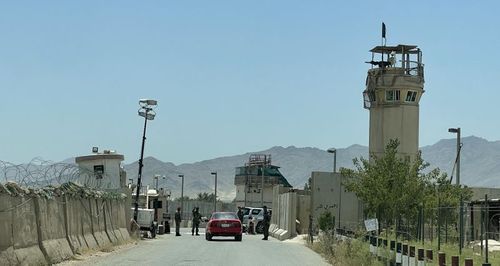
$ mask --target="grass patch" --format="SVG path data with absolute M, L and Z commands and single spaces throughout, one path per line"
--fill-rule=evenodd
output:
M 309 242 L 308 247 L 320 254 L 330 263 L 333 265 L 352 266 L 382 266 L 385 265 L 369 252 L 369 247 L 367 243 L 356 239 L 342 240 L 338 240 L 330 234 L 320 234 L 312 246 Z
M 360 239 L 338 240 L 330 234 L 320 234 L 315 240 L 313 245 L 307 242 L 307 246 L 324 257 L 327 261 L 333 265 L 351 265 L 368 266 L 372 265 L 377 266 L 386 264 L 380 261 L 369 252 L 369 243 Z M 484 256 L 485 249 L 482 256 L 480 246 L 472 244 L 462 249 L 462 253 L 459 265 L 464 265 L 465 258 L 472 258 L 475 265 L 480 265 L 485 262 Z M 432 265 L 437 265 L 438 255 L 437 240 L 431 241 L 425 241 L 424 243 L 415 241 L 404 241 L 403 243 L 413 246 L 417 249 L 421 248 L 426 249 L 432 249 L 434 252 L 434 260 Z M 451 256 L 459 255 L 458 244 L 450 243 L 442 243 L 440 251 L 446 253 L 446 260 L 447 264 L 451 263 Z M 489 251 L 489 263 L 492 265 L 500 265 L 500 251 Z M 388 249 L 381 252 L 388 255 Z

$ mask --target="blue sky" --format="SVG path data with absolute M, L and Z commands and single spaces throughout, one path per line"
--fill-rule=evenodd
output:
M 138 98 L 158 99 L 157 118 L 149 124 L 145 155 L 179 164 L 266 149 L 274 145 L 325 148 L 334 147 L 341 148 L 356 144 L 368 145 L 368 111 L 362 108 L 362 95 L 371 48 L 380 44 L 381 21 L 387 25 L 387 44 L 416 44 L 422 49 L 426 76 L 425 93 L 420 104 L 420 146 L 430 145 L 443 138 L 453 138 L 446 129 L 460 126 L 464 136 L 472 135 L 499 141 L 498 81 L 500 66 L 499 4 L 494 1 L 421 1 L 417 3 L 383 1 L 16 1 L 0 3 L 0 82 L 1 102 L 0 160 L 16 163 L 26 162 L 37 156 L 55 161 L 89 153 L 92 146 L 118 150 L 131 163 L 139 158 L 143 120 L 137 115 Z

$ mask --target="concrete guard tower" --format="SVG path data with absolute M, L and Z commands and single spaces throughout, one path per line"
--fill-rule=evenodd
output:
M 378 156 L 382 155 L 390 139 L 398 139 L 400 143 L 398 153 L 405 158 L 414 159 L 418 151 L 419 129 L 419 102 L 424 90 L 424 66 L 422 62 L 422 52 L 416 45 L 401 45 L 394 46 L 377 46 L 370 50 L 372 54 L 372 60 L 368 62 L 372 66 L 368 71 L 366 82 L 366 88 L 363 93 L 364 103 L 364 108 L 370 110 L 369 143 L 369 153 Z M 381 61 L 373 61 L 378 57 Z
M 120 163 L 125 159 L 123 155 L 119 154 L 112 150 L 106 150 L 102 153 L 99 153 L 97 148 L 94 146 L 92 155 L 80 156 L 75 158 L 75 162 L 79 168 L 79 177 L 75 182 L 85 186 L 109 191 L 113 191 L 117 192 L 122 191 L 128 191 L 125 184 L 126 180 L 126 173 Z

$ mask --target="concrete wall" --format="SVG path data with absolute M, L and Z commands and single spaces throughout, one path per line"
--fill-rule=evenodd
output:
M 304 234 L 308 233 L 309 223 L 309 216 L 311 213 L 311 196 L 309 195 L 297 195 L 297 217 L 296 217 L 299 222 L 296 229 L 299 234 Z
M 101 249 L 111 245 L 122 243 L 130 238 L 127 228 L 128 221 L 125 208 L 129 206 L 125 200 L 117 199 L 83 198 L 64 195 L 60 196 L 46 197 L 31 193 L 23 195 L 19 194 L 15 195 L 0 193 L 0 265 L 43 265 L 57 263 L 70 258 L 75 254 L 92 249 Z M 118 232 L 120 237 L 115 236 Z
M 272 210 L 271 225 L 269 229 L 270 235 L 280 240 L 288 239 L 296 236 L 296 229 L 297 207 L 297 192 L 285 192 L 289 189 L 284 188 L 281 186 L 275 186 L 273 190 L 273 201 Z
M 57 198 L 50 200 L 44 198 L 36 197 L 32 200 L 34 200 L 38 209 L 36 213 L 39 214 L 39 222 L 40 220 L 39 228 L 41 236 L 41 248 L 44 249 L 51 263 L 57 263 L 70 258 L 74 255 L 69 243 L 67 236 L 67 232 L 65 220 L 64 211 L 60 211 L 65 207 L 64 199 Z
M 356 229 L 360 225 L 362 225 L 363 219 L 362 205 L 354 193 L 346 192 L 344 186 L 341 186 L 341 181 L 342 177 L 340 173 L 324 172 L 312 172 L 311 205 L 311 209 L 315 223 L 323 212 L 330 211 L 336 218 L 336 222 L 335 226 L 338 227 L 340 221 L 340 228 L 352 230 Z M 340 220 L 339 218 L 339 207 L 340 209 Z
M 13 241 L 13 248 L 19 264 L 24 265 L 30 265 L 43 264 L 46 259 L 40 248 L 39 241 L 39 234 L 41 235 L 40 229 L 38 225 L 40 217 L 36 216 L 35 202 L 32 197 L 23 196 L 21 197 L 11 197 L 11 207 L 14 207 L 12 220 L 10 221 L 13 225 L 12 237 Z
M 264 203 L 262 203 L 262 194 L 260 193 L 260 189 L 256 188 L 251 188 L 249 192 L 245 185 L 236 185 L 236 195 L 235 202 L 238 206 L 255 207 L 261 207 L 265 205 L 269 207 L 272 205 L 273 199 L 273 187 L 267 186 L 264 187 Z

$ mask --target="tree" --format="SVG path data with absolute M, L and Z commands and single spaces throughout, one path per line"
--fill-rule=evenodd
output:
M 194 200 L 188 197 L 190 196 L 184 196 L 181 198 L 182 197 L 175 198 L 175 201 L 183 201 L 181 200 L 186 201 Z
M 307 182 L 305 183 L 304 188 L 305 191 L 310 191 L 312 187 L 312 179 L 313 178 L 309 177 Z
M 331 232 L 335 227 L 335 218 L 331 212 L 329 211 L 324 211 L 326 212 L 322 212 L 318 218 L 318 225 L 321 230 L 325 232 L 329 231 Z
M 399 140 L 390 140 L 382 156 L 371 155 L 371 161 L 361 158 L 352 160 L 356 169 L 341 169 L 341 174 L 346 177 L 344 184 L 347 190 L 355 193 L 364 204 L 365 215 L 377 217 L 387 227 L 404 219 L 409 225 L 411 221 L 416 221 L 422 209 L 427 210 L 426 220 L 435 221 L 436 217 L 438 197 L 442 198 L 442 203 L 446 203 L 448 207 L 458 206 L 461 192 L 465 199 L 470 199 L 471 195 L 470 189 L 452 185 L 446 180 L 446 174 L 442 174 L 439 169 L 434 169 L 426 173 L 423 171 L 430 165 L 423 161 L 419 152 L 413 162 L 408 158 L 403 158 L 396 152 L 399 145 Z
M 215 198 L 215 194 L 214 193 L 210 193 L 204 192 L 202 193 L 198 193 L 197 196 L 196 200 L 201 201 L 213 202 Z

